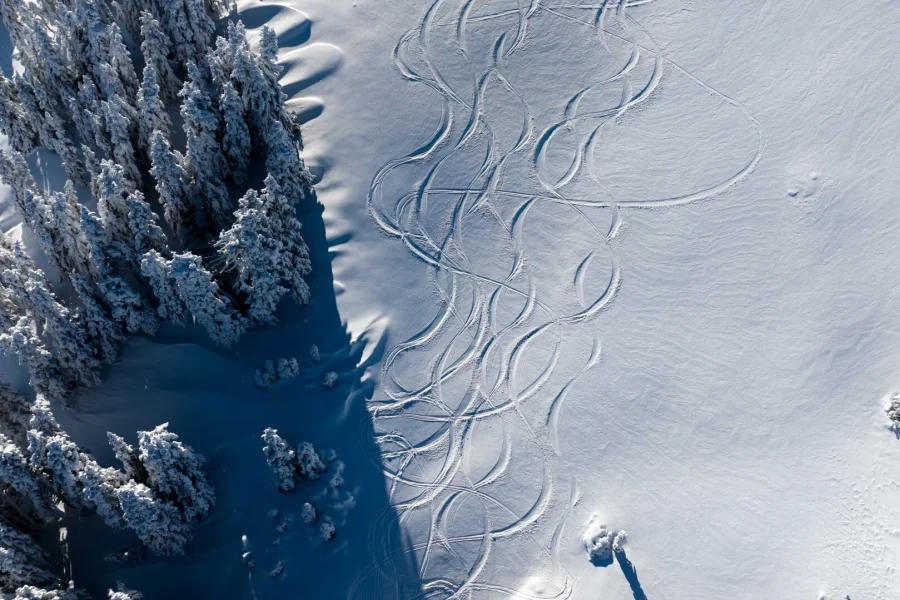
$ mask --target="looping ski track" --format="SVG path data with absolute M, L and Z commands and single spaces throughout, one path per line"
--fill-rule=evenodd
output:
M 374 564 L 356 583 L 350 597 L 368 598 L 411 597 L 404 586 L 417 589 L 416 598 L 573 598 L 579 581 L 559 561 L 567 514 L 578 499 L 577 482 L 559 473 L 561 411 L 582 376 L 598 363 L 602 351 L 595 320 L 613 300 L 620 285 L 620 267 L 614 242 L 627 209 L 667 207 L 711 198 L 750 175 L 762 155 L 766 139 L 758 122 L 738 103 L 697 79 L 665 56 L 629 11 L 652 0 L 564 4 L 557 0 L 433 0 L 421 23 L 402 37 L 392 53 L 397 68 L 405 80 L 431 89 L 442 108 L 433 134 L 416 150 L 383 166 L 371 184 L 367 207 L 381 229 L 399 240 L 429 268 L 440 306 L 425 328 L 390 350 L 383 363 L 381 393 L 370 405 L 393 503 L 369 534 Z M 757 147 L 748 163 L 736 165 L 731 176 L 688 193 L 648 198 L 614 198 L 608 193 L 595 152 L 608 127 L 641 104 L 651 110 L 659 86 L 671 73 L 680 73 L 716 99 L 739 110 L 756 127 Z M 588 36 L 617 71 L 582 83 L 582 90 L 557 107 L 552 123 L 516 85 L 511 62 L 526 52 L 540 22 L 571 27 L 571 36 Z M 567 289 L 549 286 L 536 275 L 527 233 L 530 215 L 551 205 L 583 224 L 577 231 L 556 231 L 560 245 L 576 239 L 584 254 L 571 268 Z M 575 360 L 581 369 L 559 369 L 567 333 L 577 327 L 594 339 L 588 355 Z M 402 551 L 385 545 L 388 515 L 396 513 L 410 544 Z M 404 553 L 414 553 L 419 582 L 402 582 L 397 564 L 410 562 Z M 540 592 L 521 588 L 518 582 L 537 573 L 547 584 Z M 416 183 L 405 192 L 397 190 L 413 179 Z M 502 95 L 502 105 L 489 101 Z

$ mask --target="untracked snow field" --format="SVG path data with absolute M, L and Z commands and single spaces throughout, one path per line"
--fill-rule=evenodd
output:
M 110 535 L 95 516 L 67 524 L 65 534 L 74 581 L 96 593 L 121 580 L 153 600 L 176 598 L 545 599 L 878 599 L 900 598 L 900 445 L 884 413 L 887 398 L 900 387 L 900 78 L 896 73 L 900 2 L 827 0 L 701 2 L 693 0 L 241 0 L 239 10 L 253 39 L 266 23 L 278 32 L 283 86 L 304 121 L 305 159 L 317 177 L 317 202 L 302 209 L 304 234 L 313 255 L 312 306 L 284 309 L 277 327 L 252 332 L 233 350 L 216 349 L 199 331 L 168 326 L 156 338 L 132 338 L 101 386 L 80 391 L 58 418 L 74 440 L 112 465 L 106 430 L 127 437 L 167 420 L 183 441 L 205 455 L 218 506 L 184 556 L 125 565 L 102 560 L 134 540 Z M 287 439 L 335 449 L 344 483 L 337 498 L 313 485 L 281 495 L 267 470 L 260 435 L 269 426 Z M 297 379 L 262 390 L 253 385 L 254 370 L 279 357 L 297 357 L 305 369 Z M 300 517 L 309 500 L 335 524 L 336 536 L 328 542 Z M 4 201 L 3 229 L 17 228 L 10 203 Z M 308 364 L 310 345 L 321 348 L 321 364 Z M 339 377 L 331 389 L 321 383 L 331 371 Z

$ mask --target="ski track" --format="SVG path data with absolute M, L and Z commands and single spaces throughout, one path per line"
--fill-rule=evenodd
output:
M 765 149 L 765 136 L 758 122 L 739 103 L 707 85 L 663 55 L 649 34 L 627 11 L 653 0 L 625 0 L 586 4 L 536 0 L 505 0 L 480 11 L 478 0 L 433 0 L 419 25 L 402 36 L 391 54 L 401 77 L 436 92 L 441 109 L 433 135 L 410 154 L 387 162 L 373 179 L 366 204 L 380 229 L 399 240 L 428 267 L 441 304 L 429 322 L 410 338 L 391 349 L 383 362 L 380 395 L 369 404 L 392 501 L 372 527 L 369 540 L 374 563 L 355 583 L 350 597 L 390 597 L 386 590 L 418 589 L 415 598 L 571 598 L 577 596 L 577 580 L 560 562 L 566 517 L 580 498 L 576 481 L 561 485 L 554 474 L 555 457 L 563 455 L 558 424 L 565 400 L 600 359 L 601 339 L 592 323 L 615 297 L 621 276 L 614 244 L 625 209 L 666 207 L 711 198 L 739 182 L 753 171 Z M 735 166 L 732 176 L 688 193 L 650 198 L 611 198 L 597 169 L 594 151 L 606 128 L 640 104 L 652 104 L 660 82 L 672 71 L 688 78 L 702 91 L 739 110 L 756 128 L 757 148 L 749 162 Z M 610 43 L 626 43 L 631 49 L 617 73 L 590 83 L 560 108 L 562 119 L 538 132 L 534 110 L 505 74 L 507 60 L 525 51 L 537 17 L 562 19 L 577 29 L 572 35 L 591 35 L 614 61 Z M 573 266 L 570 290 L 545 289 L 529 263 L 523 231 L 535 205 L 553 203 L 582 222 L 591 249 Z M 554 585 L 550 593 L 535 595 L 497 577 L 496 558 L 513 556 Z M 565 328 L 576 326 L 589 328 L 593 345 L 579 372 L 558 375 Z M 470 250 L 476 246 L 512 255 L 506 275 L 485 271 Z M 503 443 L 495 461 L 487 468 L 473 464 L 484 441 L 478 434 L 486 428 Z M 399 525 L 420 532 L 425 522 L 428 530 L 403 549 L 388 547 L 387 529 Z M 398 171 L 422 173 L 415 188 L 395 198 L 386 182 Z M 474 32 L 502 23 L 505 28 L 481 56 L 469 42 Z M 561 135 L 578 138 L 561 175 L 553 175 L 551 152 L 558 163 Z M 603 256 L 609 256 L 607 284 L 593 291 L 585 281 Z M 621 85 L 618 103 L 590 107 L 591 92 Z M 480 532 L 454 533 L 455 518 L 462 509 L 475 516 L 464 523 L 482 522 Z M 451 169 L 456 158 L 481 156 L 481 164 L 464 175 Z M 398 564 L 408 563 L 412 553 L 418 566 L 418 582 L 403 581 Z M 604 193 L 591 198 L 568 189 L 580 177 Z M 442 71 L 447 60 L 465 63 L 470 87 L 463 87 L 459 74 Z M 524 484 L 536 480 L 524 509 L 521 488 L 504 497 L 504 483 Z M 495 224 L 493 238 L 466 231 L 478 219 Z M 489 93 L 502 93 L 510 102 L 500 112 L 485 99 Z M 540 469 L 540 477 L 518 477 L 515 469 L 526 463 Z M 586 211 L 606 211 L 610 227 L 598 227 Z M 509 165 L 522 156 L 531 173 L 509 173 Z M 558 295 L 567 295 L 581 308 L 561 310 Z M 520 306 L 505 324 L 501 311 L 504 302 Z M 539 183 L 509 190 L 508 181 L 527 182 L 526 174 Z M 421 381 L 412 383 L 405 363 L 414 364 Z M 477 144 L 487 140 L 487 150 L 479 152 Z M 447 171 L 455 177 L 452 185 L 445 182 Z

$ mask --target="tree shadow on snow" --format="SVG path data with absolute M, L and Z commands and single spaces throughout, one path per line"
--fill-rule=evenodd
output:
M 631 589 L 635 600 L 647 600 L 647 596 L 644 592 L 638 579 L 637 572 L 631 561 L 627 557 L 625 551 L 615 553 L 615 560 L 619 565 Z
M 96 388 L 78 391 L 71 411 L 56 410 L 63 427 L 104 466 L 118 466 L 106 442 L 106 431 L 114 431 L 136 444 L 136 432 L 169 421 L 170 429 L 207 458 L 206 473 L 216 490 L 217 505 L 209 520 L 200 526 L 184 557 L 148 557 L 136 565 L 104 561 L 104 556 L 136 545 L 132 533 L 110 531 L 94 514 L 66 522 L 70 561 L 75 583 L 100 597 L 119 580 L 142 592 L 147 600 L 178 598 L 240 599 L 299 598 L 347 598 L 397 600 L 423 597 L 414 556 L 389 503 L 386 482 L 367 404 L 376 386 L 368 371 L 379 363 L 385 351 L 386 333 L 374 326 L 352 338 L 338 311 L 331 264 L 333 255 L 327 239 L 321 206 L 314 197 L 304 201 L 298 212 L 313 263 L 311 304 L 303 308 L 284 301 L 277 326 L 250 332 L 231 351 L 214 346 L 201 330 L 166 324 L 155 338 L 131 337 L 105 382 Z M 265 427 L 274 427 L 292 446 L 308 440 L 325 456 L 325 449 L 334 449 L 337 459 L 319 482 L 301 481 L 292 493 L 279 493 L 264 459 L 260 435 Z M 298 379 L 261 390 L 252 383 L 254 370 L 277 358 L 296 357 L 304 370 Z M 317 521 L 306 525 L 299 516 L 306 501 L 316 507 Z M 334 523 L 337 533 L 333 540 L 323 541 L 319 529 L 326 519 Z M 325 493 L 335 473 L 344 479 L 336 494 Z M 321 383 L 329 371 L 338 374 L 336 386 L 327 390 Z M 321 351 L 320 365 L 310 360 L 310 347 L 315 344 Z

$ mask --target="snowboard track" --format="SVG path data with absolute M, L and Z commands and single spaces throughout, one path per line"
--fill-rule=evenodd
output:
M 565 599 L 575 597 L 578 580 L 559 560 L 567 518 L 580 497 L 576 480 L 554 474 L 554 459 L 563 453 L 558 425 L 566 399 L 602 357 L 596 319 L 615 298 L 622 278 L 614 244 L 626 209 L 663 208 L 708 199 L 730 188 L 752 173 L 765 149 L 765 135 L 758 121 L 739 103 L 706 84 L 663 55 L 646 30 L 628 12 L 653 0 L 563 4 L 557 0 L 433 0 L 419 25 L 402 36 L 393 52 L 394 64 L 405 80 L 433 89 L 442 108 L 433 134 L 411 154 L 387 162 L 373 179 L 367 202 L 371 214 L 383 232 L 400 240 L 429 269 L 439 306 L 430 321 L 413 336 L 391 349 L 383 361 L 380 392 L 369 404 L 392 501 L 369 532 L 372 565 L 355 583 L 349 597 Z M 606 190 L 595 152 L 607 128 L 640 104 L 652 106 L 659 84 L 670 73 L 680 73 L 716 99 L 737 109 L 756 128 L 756 147 L 749 162 L 736 166 L 731 176 L 690 192 L 650 198 L 614 198 Z M 538 131 L 537 118 L 523 93 L 513 84 L 506 63 L 527 48 L 538 19 L 561 19 L 594 38 L 619 68 L 612 76 L 598 77 L 561 106 L 562 118 Z M 529 214 L 550 203 L 585 225 L 579 233 L 590 248 L 572 268 L 568 290 L 543 290 L 529 261 L 525 230 Z M 558 374 L 565 333 L 575 327 L 588 331 L 593 342 L 580 370 Z M 512 556 L 549 582 L 545 592 L 517 589 L 496 562 Z M 471 254 L 476 243 L 510 259 L 504 273 L 484 269 Z M 607 105 L 584 106 L 595 91 L 621 87 L 621 101 Z M 415 535 L 404 549 L 388 547 L 386 529 L 398 526 Z M 476 52 L 471 41 L 480 28 L 495 29 L 490 52 Z M 490 465 L 475 465 L 488 430 L 498 458 Z M 467 531 L 455 521 L 459 510 L 480 516 L 481 530 Z M 497 235 L 488 239 L 466 231 L 477 220 L 489 220 Z M 412 190 L 399 194 L 392 182 L 410 171 L 419 174 Z M 480 166 L 463 172 L 451 170 L 455 159 L 482 156 Z M 416 581 L 404 581 L 399 563 L 409 564 L 413 554 L 418 570 Z M 485 99 L 489 93 L 502 93 L 508 101 L 500 112 Z M 574 190 L 573 182 L 588 180 L 595 197 Z M 518 477 L 524 461 L 540 471 L 540 476 Z M 569 155 L 561 175 L 553 165 L 563 151 Z M 446 62 L 466 69 L 464 76 L 444 70 Z M 607 275 L 589 285 L 590 274 L 604 267 Z M 579 142 L 569 149 L 558 140 L 575 136 Z M 587 212 L 604 214 L 603 227 Z M 531 481 L 541 484 L 527 493 L 522 491 Z M 497 551 L 509 539 L 516 545 Z M 610 43 L 628 50 L 617 54 Z M 407 363 L 417 365 L 411 377 Z

